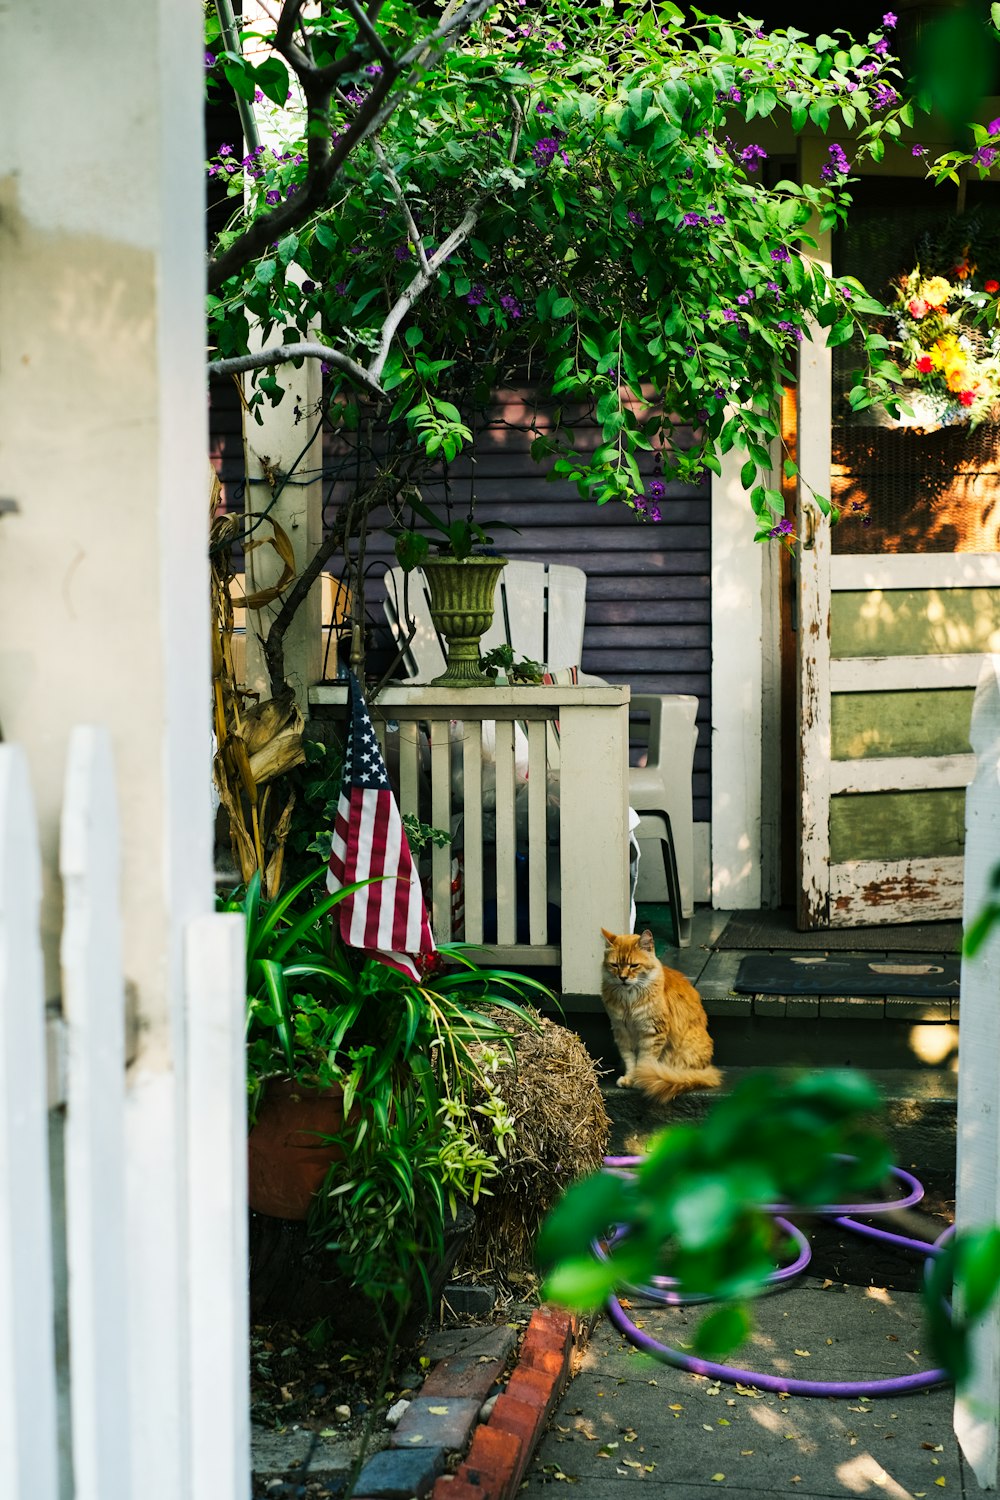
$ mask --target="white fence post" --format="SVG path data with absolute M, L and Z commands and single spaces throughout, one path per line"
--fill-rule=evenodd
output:
M 963 960 L 961 980 L 961 1031 L 958 1107 L 957 1222 L 961 1230 L 1000 1220 L 1000 1099 L 998 1095 L 998 1065 L 1000 1061 L 1000 930 L 995 929 L 975 958 Z M 989 899 L 989 879 L 1000 858 L 1000 654 L 985 659 L 975 697 L 970 738 L 978 759 L 975 778 L 968 789 L 966 804 L 964 915 L 965 930 Z M 1000 1482 L 1000 1308 L 996 1302 L 974 1337 L 973 1377 L 955 1404 L 954 1428 L 966 1458 L 982 1487 L 995 1488 Z
M 48 1161 L 44 983 L 39 927 L 41 876 L 33 798 L 25 759 L 18 747 L 0 745 L 0 1494 L 7 1500 L 56 1500 L 58 1487 L 51 1222 Z
M 59 860 L 65 898 L 61 948 L 62 990 L 68 1049 L 65 1148 L 66 1246 L 69 1283 L 70 1389 L 73 1442 L 74 1500 L 129 1500 L 129 1443 L 125 1223 L 125 1003 L 121 948 L 119 826 L 110 736 L 106 729 L 87 726 L 74 729 L 69 740 Z
M 214 914 L 193 920 L 186 931 L 189 1169 L 188 1173 L 190 1368 L 190 1402 L 192 1485 L 190 1500 L 248 1500 L 251 1491 L 249 1409 L 249 1304 L 248 1291 L 244 932 L 242 915 Z

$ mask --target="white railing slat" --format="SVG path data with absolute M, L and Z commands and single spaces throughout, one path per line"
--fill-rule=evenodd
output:
M 544 721 L 529 721 L 527 728 L 528 751 L 528 872 L 529 906 L 529 940 L 531 945 L 542 945 L 548 941 L 547 918 L 547 799 L 548 787 L 546 757 L 547 727 Z
M 82 725 L 72 731 L 68 748 L 60 847 L 64 910 L 61 950 L 63 1008 L 67 1031 L 67 1064 L 65 1146 L 66 1251 L 69 1281 L 70 1396 L 75 1500 L 126 1500 L 130 1493 L 126 1280 L 124 1117 L 125 1073 L 125 1003 L 122 961 L 118 814 L 110 736 L 105 729 Z
M 186 929 L 185 984 L 188 1019 L 188 1132 L 190 1147 L 188 1168 L 190 1381 L 189 1421 L 191 1429 L 192 1477 L 191 1500 L 245 1500 L 250 1462 L 249 1318 L 247 1222 L 245 1000 L 244 923 L 240 914 L 211 914 L 193 920 Z
M 482 803 L 482 735 L 481 722 L 477 719 L 466 722 L 467 732 L 463 741 L 463 849 L 465 940 L 471 943 L 482 943 L 484 934 L 483 911 L 483 826 Z
M 516 942 L 516 860 L 514 722 L 509 720 L 495 722 L 495 760 L 496 794 L 495 816 L 497 940 L 500 945 Z
M 54 1309 L 44 1023 L 45 997 L 39 926 L 41 873 L 32 793 L 25 757 L 17 747 L 0 745 L 0 1494 L 7 1500 L 56 1500 L 58 1492 L 56 1390 L 53 1320 Z
M 446 831 L 450 830 L 451 818 L 451 750 L 449 722 L 438 720 L 431 724 L 431 826 Z M 450 872 L 451 856 L 450 845 L 438 846 L 434 845 L 431 856 L 431 878 L 433 913 L 431 926 L 437 941 L 446 942 L 451 939 L 451 881 Z

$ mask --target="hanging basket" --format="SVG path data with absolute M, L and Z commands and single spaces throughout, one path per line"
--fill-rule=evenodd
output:
M 479 667 L 481 640 L 493 621 L 496 586 L 508 559 L 494 556 L 473 556 L 461 560 L 444 557 L 429 557 L 421 564 L 430 594 L 430 612 L 435 626 L 448 645 L 446 671 L 432 681 L 432 685 L 460 688 L 492 686 L 493 682 Z

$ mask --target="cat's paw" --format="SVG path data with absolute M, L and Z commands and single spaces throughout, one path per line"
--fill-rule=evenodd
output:
M 632 1087 L 632 1080 L 631 1075 L 625 1074 L 618 1078 L 615 1085 L 620 1088 L 628 1088 Z

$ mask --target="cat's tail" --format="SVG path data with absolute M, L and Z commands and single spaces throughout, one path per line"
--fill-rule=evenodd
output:
M 722 1081 L 722 1075 L 717 1067 L 709 1066 L 697 1069 L 687 1069 L 673 1068 L 668 1065 L 654 1062 L 636 1065 L 633 1075 L 633 1086 L 639 1089 L 656 1102 L 668 1102 L 683 1092 L 695 1089 L 718 1088 Z

